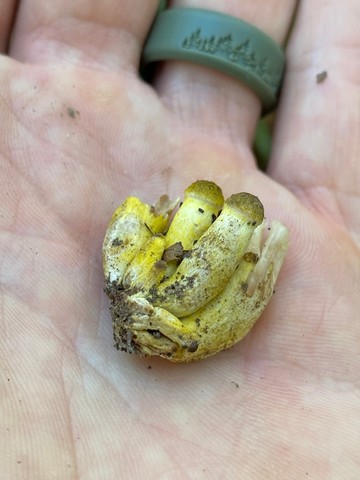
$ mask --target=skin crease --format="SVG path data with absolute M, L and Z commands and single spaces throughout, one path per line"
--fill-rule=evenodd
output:
M 0 6 L 3 31 L 12 32 L 10 51 L 5 50 L 9 37 L 2 39 L 1 75 L 0 194 L 0 350 L 1 354 L 0 435 L 0 470 L 5 479 L 113 479 L 117 478 L 180 479 L 355 479 L 359 477 L 360 411 L 360 245 L 360 114 L 358 109 L 360 68 L 359 1 L 349 0 L 345 9 L 338 0 L 300 1 L 287 52 L 287 70 L 277 117 L 273 152 L 267 176 L 257 170 L 250 146 L 261 105 L 248 89 L 218 73 L 197 66 L 168 63 L 160 69 L 153 87 L 141 83 L 136 74 L 141 47 L 155 13 L 157 1 L 67 1 L 20 0 L 14 27 L 10 23 L 16 2 L 5 1 Z M 112 346 L 112 331 L 107 300 L 102 290 L 101 246 L 105 229 L 115 208 L 130 194 L 152 203 L 164 192 L 176 197 L 195 179 L 215 180 L 227 195 L 244 190 L 260 196 L 269 219 L 277 218 L 289 227 L 292 242 L 271 303 L 251 333 L 236 347 L 194 365 L 173 365 L 160 359 L 140 359 L 117 352 Z M 295 2 L 269 0 L 276 22 L 263 10 L 261 1 L 187 1 L 186 5 L 213 8 L 253 21 L 280 42 L 286 37 Z M 326 69 L 328 78 L 318 85 L 316 75 Z

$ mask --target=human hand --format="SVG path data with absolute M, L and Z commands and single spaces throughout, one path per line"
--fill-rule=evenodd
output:
M 1 57 L 1 239 L 1 351 L 2 367 L 0 472 L 12 479 L 218 478 L 312 478 L 321 479 L 356 478 L 360 469 L 356 446 L 360 443 L 359 386 L 360 237 L 359 90 L 359 3 L 349 0 L 346 9 L 337 2 L 301 2 L 289 43 L 287 69 L 275 129 L 273 151 L 267 176 L 257 170 L 250 146 L 261 107 L 256 96 L 238 82 L 197 65 L 165 63 L 151 88 L 138 79 L 137 71 L 142 46 L 157 8 L 157 1 L 59 1 L 23 0 L 19 5 L 8 56 Z M 227 194 L 245 190 L 260 196 L 270 220 L 277 217 L 290 229 L 290 249 L 272 301 L 250 334 L 234 348 L 196 364 L 174 365 L 160 359 L 139 359 L 116 351 L 112 346 L 112 330 L 107 300 L 102 291 L 101 245 L 107 223 L 115 207 L 130 193 L 152 203 L 164 192 L 175 198 L 195 179 L 214 180 Z M 295 1 L 245 1 L 177 1 L 177 5 L 213 8 L 252 22 L 280 43 L 284 41 L 294 10 Z M 17 2 L 6 0 L 0 7 L 3 52 L 10 33 L 10 13 Z M 317 84 L 316 75 L 326 69 L 329 78 Z

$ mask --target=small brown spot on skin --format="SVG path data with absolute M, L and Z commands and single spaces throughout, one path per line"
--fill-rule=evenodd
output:
M 79 111 L 74 109 L 75 108 L 69 107 L 68 106 L 67 112 L 68 116 L 69 116 L 74 119 L 75 119 L 76 115 L 79 115 Z
M 328 76 L 327 71 L 325 71 L 325 70 L 321 72 L 316 75 L 316 81 L 317 83 L 321 83 L 324 82 L 327 77 Z

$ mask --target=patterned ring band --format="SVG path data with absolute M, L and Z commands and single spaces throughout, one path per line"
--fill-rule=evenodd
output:
M 260 30 L 245 21 L 215 11 L 191 8 L 174 8 L 161 12 L 156 18 L 143 50 L 143 66 L 159 61 L 168 60 L 189 61 L 207 66 L 216 69 L 241 81 L 260 97 L 264 113 L 273 109 L 276 105 L 285 65 L 285 58 L 283 50 L 273 40 Z

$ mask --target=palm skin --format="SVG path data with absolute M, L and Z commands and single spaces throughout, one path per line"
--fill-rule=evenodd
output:
M 323 119 L 322 129 L 328 133 L 322 143 L 314 132 L 315 118 L 303 110 L 290 116 L 293 98 L 290 76 L 280 114 L 269 176 L 258 171 L 245 138 L 235 140 L 217 125 L 213 131 L 183 114 L 169 92 L 166 70 L 156 92 L 129 69 L 115 72 L 80 65 L 68 66 L 59 63 L 28 65 L 1 58 L 3 128 L 1 136 L 1 357 L 3 366 L 1 404 L 1 469 L 10 478 L 84 478 L 88 479 L 137 478 L 269 478 L 357 478 L 360 468 L 357 450 L 360 443 L 359 370 L 360 253 L 359 246 L 359 174 L 357 141 L 342 143 L 345 122 L 351 124 L 353 138 L 359 135 L 359 114 L 343 112 L 341 122 L 330 114 Z M 290 228 L 291 246 L 272 301 L 251 333 L 236 347 L 196 364 L 175 365 L 160 359 L 138 359 L 113 349 L 111 322 L 103 286 L 101 246 L 106 226 L 114 209 L 130 193 L 152 203 L 164 192 L 176 198 L 190 182 L 202 178 L 216 181 L 227 195 L 244 189 L 260 196 L 269 219 L 278 218 Z M 328 159 L 329 171 L 314 162 Z M 329 143 L 336 145 L 329 157 Z M 292 117 L 296 126 L 287 124 Z

